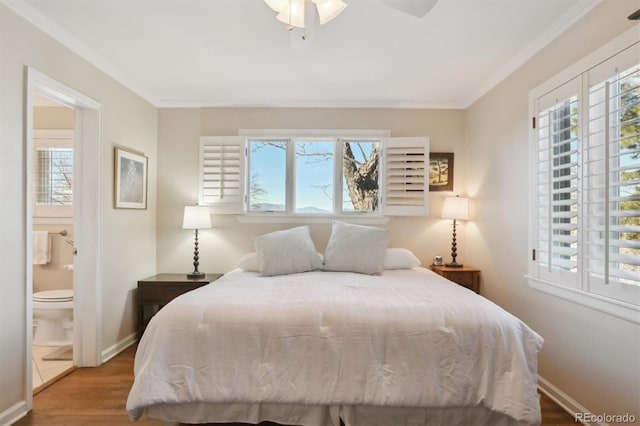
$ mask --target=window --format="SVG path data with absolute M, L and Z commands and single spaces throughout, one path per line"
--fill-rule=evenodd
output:
M 283 131 L 270 130 L 266 131 L 247 131 L 246 137 L 201 137 L 201 203 L 213 206 L 217 212 L 278 217 L 341 216 L 426 215 L 428 196 L 427 176 L 425 166 L 428 161 L 428 138 L 389 138 L 385 135 L 361 135 L 356 131 Z M 245 194 L 240 200 L 229 191 L 237 186 Z M 237 154 L 244 150 L 245 158 L 238 161 Z M 383 193 L 384 181 L 389 182 L 387 191 Z M 385 145 L 390 155 L 383 156 Z M 246 176 L 241 170 L 246 163 Z
M 550 81 L 551 90 L 543 92 L 545 85 L 533 92 L 531 97 L 534 116 L 532 163 L 532 212 L 531 231 L 533 252 L 529 268 L 532 286 L 596 307 L 609 303 L 625 307 L 626 311 L 609 307 L 603 309 L 640 323 L 640 194 L 640 60 L 636 38 L 631 46 L 604 60 L 594 60 L 594 65 L 578 71 L 576 77 L 561 85 Z M 592 300 L 584 299 L 591 294 Z
M 256 212 L 284 212 L 286 208 L 286 198 L 287 140 L 251 140 L 249 144 L 250 166 L 248 196 L 248 210 Z
M 335 199 L 334 188 L 334 174 L 335 142 L 323 140 L 314 141 L 306 140 L 298 140 L 293 143 L 295 159 L 294 173 L 295 177 L 295 204 L 294 209 L 295 213 L 321 213 L 328 214 L 333 213 L 334 209 L 333 203 Z
M 248 139 L 248 159 L 250 166 L 248 190 L 249 212 L 291 212 L 295 214 L 323 215 L 365 213 L 374 214 L 379 212 L 379 167 L 380 161 L 379 140 L 330 138 L 295 137 L 290 139 Z M 292 181 L 291 190 L 287 191 L 287 181 Z
M 342 187 L 343 191 L 342 198 L 342 212 L 379 212 L 380 178 L 380 141 L 362 140 L 345 140 L 342 144 Z
M 44 130 L 34 130 L 34 137 L 34 216 L 39 217 L 73 217 L 73 131 Z

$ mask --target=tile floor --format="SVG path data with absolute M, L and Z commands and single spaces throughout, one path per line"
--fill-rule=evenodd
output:
M 71 359 L 56 359 L 54 360 L 42 359 L 50 357 L 53 353 L 54 356 L 60 354 L 59 358 L 70 358 L 70 348 L 51 346 L 43 346 L 33 345 L 33 351 L 32 364 L 33 372 L 32 376 L 34 394 L 45 388 L 60 378 L 74 370 L 75 368 Z

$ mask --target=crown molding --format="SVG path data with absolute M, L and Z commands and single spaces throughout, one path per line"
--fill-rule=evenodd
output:
M 418 101 L 335 101 L 307 101 L 297 100 L 278 102 L 273 102 L 264 100 L 260 100 L 242 102 L 230 101 L 213 101 L 205 100 L 197 101 L 175 100 L 160 100 L 156 106 L 160 108 L 309 108 L 364 109 L 437 109 L 441 110 L 445 109 L 464 109 L 466 104 L 462 103 L 434 103 Z
M 566 12 L 524 49 L 508 62 L 495 74 L 463 103 L 463 109 L 467 109 L 486 94 L 493 89 L 539 52 L 573 25 L 603 0 L 584 0 L 577 3 Z
M 140 87 L 135 80 L 91 49 L 67 31 L 22 0 L 0 0 L 3 4 L 33 25 L 96 67 L 101 71 L 121 84 L 157 108 L 363 108 L 380 109 L 384 108 L 395 109 L 466 109 L 493 89 L 603 0 L 582 0 L 571 8 L 551 26 L 510 61 L 466 99 L 459 102 L 445 103 L 422 101 L 390 101 L 386 100 L 366 101 L 320 101 L 296 100 L 281 102 L 276 102 L 265 100 L 253 100 L 244 102 L 212 100 L 180 100 L 156 99 Z
M 91 49 L 70 33 L 22 0 L 0 0 L 0 3 L 4 5 L 34 26 L 82 58 L 96 67 L 102 72 L 115 80 L 134 93 L 153 105 L 157 107 L 158 102 L 154 97 L 144 91 L 136 81 Z

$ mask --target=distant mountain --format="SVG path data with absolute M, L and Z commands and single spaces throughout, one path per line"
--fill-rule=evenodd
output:
M 266 203 L 258 203 L 251 206 L 252 211 L 273 212 L 285 212 L 285 206 L 280 204 Z M 296 213 L 326 214 L 330 214 L 331 212 L 327 210 L 311 206 L 307 206 L 307 207 L 296 209 Z
M 319 213 L 323 213 L 328 214 L 332 212 L 326 210 L 311 206 L 306 207 L 302 208 L 296 210 L 296 212 L 301 213 L 315 213 L 315 214 Z
M 280 204 L 264 203 L 258 203 L 251 206 L 251 210 L 255 210 L 267 212 L 273 211 L 277 211 L 284 212 L 285 208 L 285 206 Z

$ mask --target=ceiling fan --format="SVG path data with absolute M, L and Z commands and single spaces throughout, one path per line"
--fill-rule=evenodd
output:
M 311 44 L 313 37 L 316 22 L 322 25 L 332 20 L 346 9 L 347 5 L 343 0 L 265 0 L 268 6 L 278 13 L 277 19 L 286 24 L 290 34 L 291 49 L 301 49 Z M 434 7 L 438 0 L 375 0 L 386 6 L 418 18 L 422 18 Z
M 423 17 L 434 7 L 438 0 L 377 0 L 379 1 L 387 6 L 397 10 L 402 11 L 408 14 L 419 18 Z

